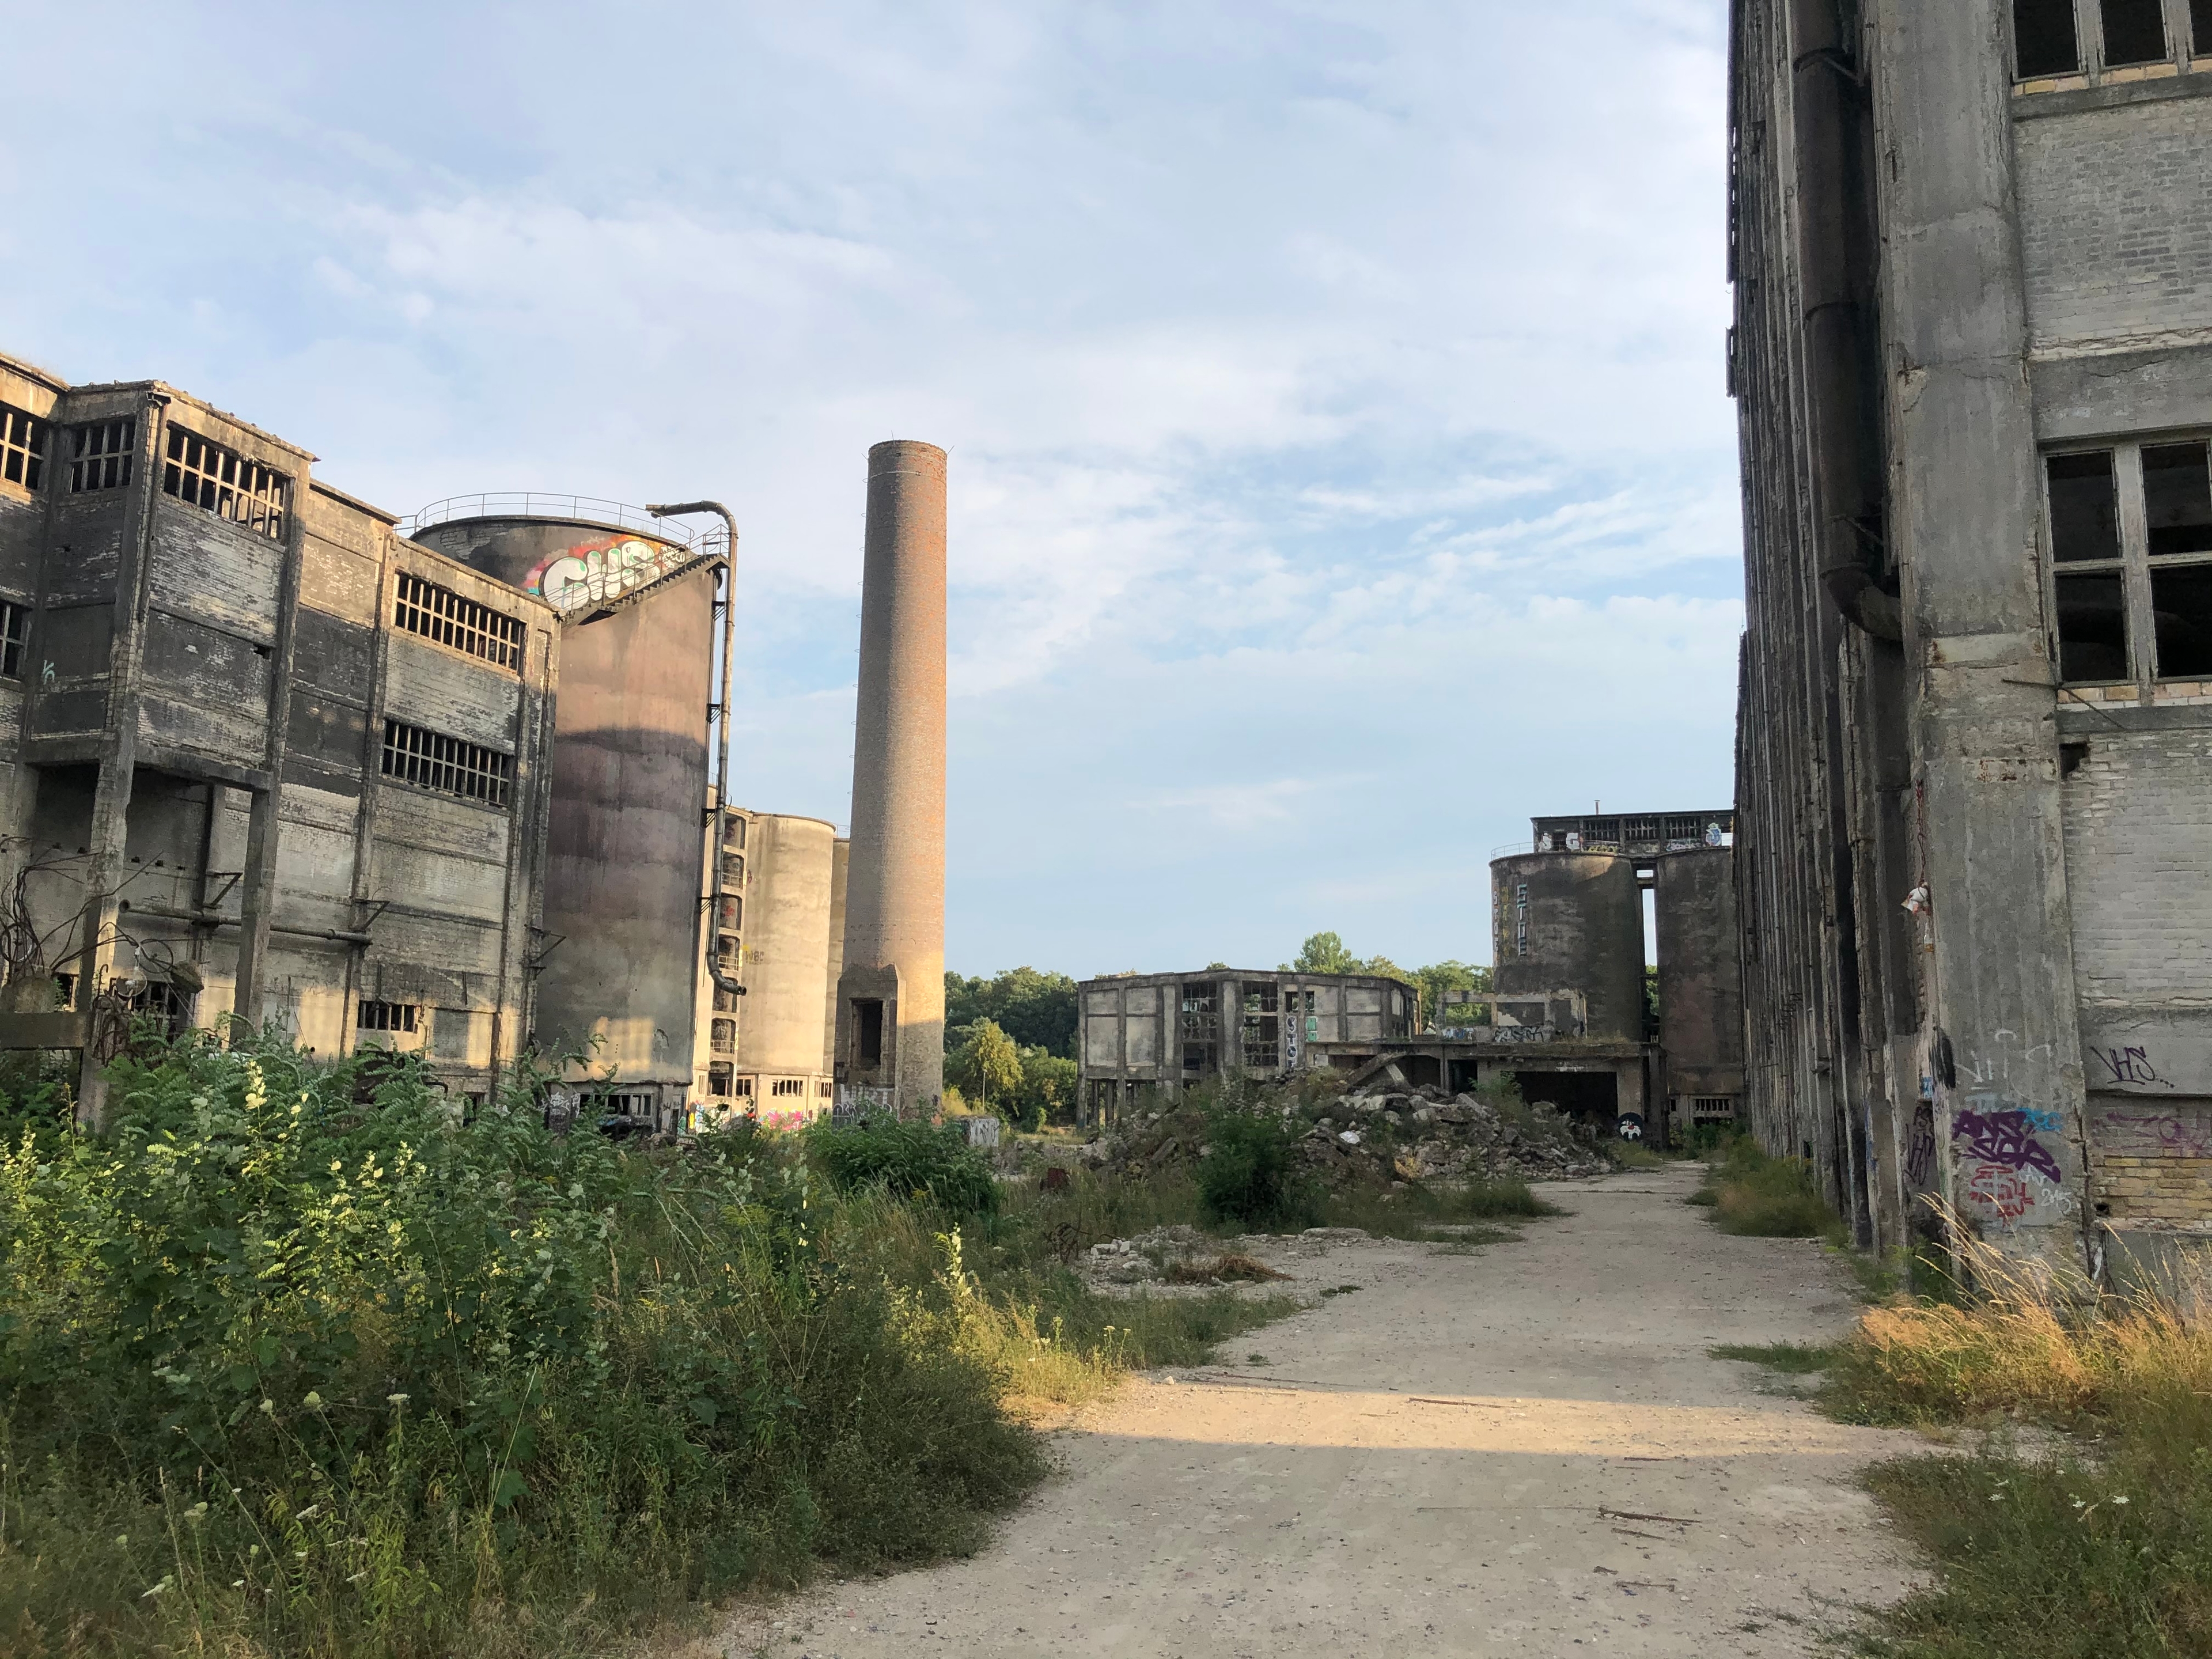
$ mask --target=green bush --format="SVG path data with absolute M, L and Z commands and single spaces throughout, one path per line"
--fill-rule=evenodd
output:
M 592 1652 L 720 1587 L 799 1579 L 818 1557 L 862 1568 L 967 1550 L 1042 1472 L 1034 1439 L 1004 1413 L 1005 1367 L 963 1336 L 975 1319 L 973 1283 L 911 1242 L 893 1249 L 866 1206 L 819 1203 L 804 1161 L 775 1153 L 628 1152 L 592 1133 L 552 1136 L 518 1098 L 463 1122 L 413 1064 L 324 1063 L 243 1033 L 229 1052 L 195 1037 L 117 1067 L 108 1133 L 52 1146 L 28 1133 L 0 1162 L 0 1645 L 16 1652 L 214 1651 L 364 1659 L 479 1650 L 492 1629 L 504 1654 Z M 945 1153 L 928 1167 L 932 1195 L 969 1164 Z
M 1709 1171 L 1705 1188 L 1687 1200 L 1712 1208 L 1714 1222 L 1723 1231 L 1740 1236 L 1779 1237 L 1841 1237 L 1839 1220 L 1816 1188 L 1813 1167 L 1804 1160 L 1771 1158 L 1747 1136 L 1738 1136 L 1724 1144 Z
M 996 1209 L 1000 1196 L 990 1162 L 982 1152 L 968 1146 L 957 1128 L 877 1116 L 847 1127 L 820 1119 L 805 1133 L 806 1156 L 841 1194 L 878 1188 L 896 1198 L 925 1194 L 950 1218 L 986 1215 Z
M 1210 1107 L 1205 1115 L 1206 1149 L 1195 1169 L 1201 1212 L 1209 1224 L 1234 1223 L 1258 1231 L 1309 1224 L 1318 1213 L 1318 1200 L 1298 1160 L 1295 1127 L 1273 1109 L 1244 1110 L 1226 1103 Z

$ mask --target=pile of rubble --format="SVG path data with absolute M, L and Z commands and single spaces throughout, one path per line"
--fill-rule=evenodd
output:
M 1546 1103 L 1507 1111 L 1471 1093 L 1451 1096 L 1435 1087 L 1337 1097 L 1299 1140 L 1299 1151 L 1310 1166 L 1332 1182 L 1349 1182 L 1364 1177 L 1422 1181 L 1446 1178 L 1516 1177 L 1537 1180 L 1610 1174 L 1614 1167 L 1594 1131 Z

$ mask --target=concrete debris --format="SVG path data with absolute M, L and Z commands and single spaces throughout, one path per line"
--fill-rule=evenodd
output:
M 1334 1183 L 1370 1176 L 1407 1182 L 1509 1177 L 1538 1180 L 1605 1176 L 1615 1168 L 1591 1131 L 1544 1103 L 1510 1113 L 1473 1094 L 1448 1095 L 1434 1088 L 1339 1097 L 1326 1108 L 1298 1143 L 1308 1164 Z M 1365 1130 L 1344 1127 L 1357 1121 Z

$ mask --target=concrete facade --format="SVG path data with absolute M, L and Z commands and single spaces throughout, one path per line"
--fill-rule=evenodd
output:
M 366 1043 L 424 1050 L 453 1091 L 481 1098 L 496 1089 L 530 1030 L 548 810 L 552 711 L 562 641 L 554 608 L 396 534 L 395 518 L 313 478 L 309 453 L 157 381 L 75 386 L 15 360 L 0 359 L 0 830 L 12 901 L 0 1038 L 12 1047 L 83 1050 L 79 1113 L 96 1118 L 103 1100 L 97 1073 L 134 1010 L 166 1012 L 173 1025 L 213 1026 L 226 1012 L 277 1023 L 317 1052 L 342 1054 Z
M 1662 854 L 1653 863 L 1653 902 L 1657 979 L 1660 1101 L 1666 1116 L 1669 1139 L 1678 1142 L 1700 1125 L 1734 1124 L 1744 1086 L 1742 999 L 1733 849 L 1701 845 Z
M 518 590 L 541 597 L 561 613 L 562 676 L 557 698 L 535 1033 L 542 1054 L 577 1056 L 570 1076 L 590 1087 L 598 1111 L 617 1111 L 671 1129 L 681 1127 L 695 1085 L 699 963 L 730 948 L 706 933 L 697 869 L 709 778 L 708 716 L 719 584 L 728 566 L 719 535 L 692 543 L 641 510 L 568 500 L 465 497 L 417 515 L 416 538 Z
M 1643 899 L 1635 860 L 1620 853 L 1561 850 L 1504 856 L 1492 861 L 1494 934 L 1493 985 L 1501 994 L 1540 994 L 1557 986 L 1571 986 L 1585 994 L 1588 1035 L 1633 1042 L 1644 1040 L 1645 1009 Z
M 1995 0 L 1872 0 L 1852 30 L 1814 0 L 1737 0 L 1733 8 L 1730 376 L 1742 437 L 1748 617 L 1739 720 L 1738 875 L 1750 1121 L 1771 1149 L 1809 1156 L 1863 1243 L 1893 1246 L 1934 1224 L 1923 1195 L 1940 1194 L 1976 1230 L 2020 1251 L 2153 1256 L 2212 1231 L 2212 1197 L 2197 1164 L 2212 1143 L 2212 40 L 2191 38 L 2201 5 L 2080 3 L 2071 17 Z M 2132 20 L 2138 44 L 2116 48 L 2105 32 Z
M 700 975 L 701 1042 L 696 1068 L 694 1121 L 704 1126 L 734 1112 L 779 1128 L 798 1127 L 832 1108 L 832 1080 L 827 1068 L 836 948 L 832 942 L 839 836 L 826 821 L 733 808 L 715 817 L 725 825 L 722 933 L 738 941 L 733 953 L 743 994 L 734 996 Z
M 942 1102 L 944 1056 L 944 988 L 945 567 L 945 453 L 927 443 L 896 440 L 870 450 L 851 834 L 837 1005 L 834 1073 L 841 1103 L 933 1113 Z
M 1084 1122 L 1110 1122 L 1121 1112 L 1166 1094 L 1237 1076 L 1274 1081 L 1332 1064 L 1357 1063 L 1376 1054 L 1386 1040 L 1410 1036 L 1418 1012 L 1418 994 L 1402 981 L 1377 976 L 1317 975 L 1216 969 L 1183 974 L 1121 975 L 1082 981 L 1078 988 L 1080 1023 L 1079 1110 Z

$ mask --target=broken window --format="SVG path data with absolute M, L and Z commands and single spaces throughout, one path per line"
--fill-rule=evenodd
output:
M 738 1077 L 733 1079 L 729 1092 L 732 1098 L 749 1099 L 753 1097 L 755 1091 L 755 1079 L 749 1077 Z
M 736 1012 L 739 1006 L 739 999 L 737 992 L 717 985 L 713 991 L 713 1010 L 716 1012 Z
M 1246 985 L 1243 990 L 1244 1010 L 1241 1041 L 1243 1066 L 1249 1072 L 1273 1072 L 1282 1065 L 1281 1049 L 1280 994 L 1278 985 L 1271 983 Z
M 729 816 L 725 836 L 725 846 L 741 850 L 745 848 L 747 819 L 743 815 L 732 813 Z
M 742 930 L 742 898 L 739 895 L 726 891 L 721 900 L 720 924 L 724 929 Z
M 725 853 L 722 862 L 722 875 L 725 886 L 732 888 L 742 887 L 744 880 L 744 861 L 742 855 L 733 853 Z
M 2100 0 L 2104 49 L 2103 61 L 2109 67 L 2160 62 L 2171 57 L 2162 13 L 2162 0 Z
M 773 1081 L 771 1091 L 772 1095 L 777 1097 L 803 1096 L 805 1091 L 805 1080 L 801 1079 L 779 1079 Z
M 726 975 L 735 975 L 741 970 L 743 961 L 743 951 L 740 935 L 730 933 L 720 933 L 717 936 L 715 947 L 718 969 Z
M 2150 583 L 2156 647 L 2156 678 L 2167 680 L 2212 678 L 2212 562 L 2190 565 L 2153 566 Z
M 88 493 L 129 485 L 131 479 L 135 449 L 135 419 L 125 418 L 84 424 L 71 428 L 70 493 Z
M 2046 460 L 2052 556 L 2055 561 L 2118 560 L 2121 551 L 2112 451 L 2051 455 Z
M 2148 559 L 2155 653 L 2154 677 L 2160 679 L 2190 679 L 2212 675 L 2212 454 L 2204 441 L 2144 447 L 2142 453 Z
M 398 575 L 394 620 L 398 628 L 502 667 L 522 668 L 526 623 L 404 571 Z
M 503 810 L 507 805 L 514 757 L 490 748 L 387 718 L 382 754 L 381 774 L 427 789 Z
M 167 434 L 161 483 L 163 492 L 274 540 L 284 540 L 290 484 L 288 477 L 183 428 L 172 426 Z
M 859 1065 L 865 1069 L 873 1069 L 880 1065 L 883 1059 L 884 1008 L 880 1000 L 856 1000 L 853 1005 Z
M 713 1053 L 724 1054 L 734 1053 L 736 1043 L 736 1021 L 729 1018 L 715 1018 L 711 1021 L 710 1034 L 710 1048 Z
M 20 679 L 24 647 L 27 641 L 29 608 L 12 602 L 0 602 L 0 677 Z
M 1624 838 L 1631 842 L 1654 842 L 1660 840 L 1660 821 L 1656 818 L 1629 818 L 1624 824 Z
M 2069 683 L 2119 682 L 2130 678 L 2124 586 L 2121 574 L 2117 570 L 2108 574 L 2068 572 L 2055 578 L 2061 678 Z
M 708 1092 L 712 1097 L 730 1098 L 732 1092 L 733 1066 L 726 1062 L 709 1064 L 708 1073 Z
M 1219 987 L 1217 983 L 1194 982 L 1182 985 L 1180 1030 L 1182 1039 L 1183 1071 L 1192 1073 L 1208 1073 L 1218 1068 L 1220 1028 Z
M 2212 0 L 2191 0 L 2190 14 L 2192 33 L 2191 50 L 2193 54 L 2200 57 L 2212 54 Z
M 2142 456 L 2148 553 L 2153 556 L 2212 551 L 2212 466 L 2208 466 L 2208 445 L 2201 441 L 2145 447 Z
M 2014 0 L 2014 17 L 2016 77 L 2023 80 L 2075 73 L 2081 69 L 2081 55 L 2076 35 L 2074 0 Z
M 11 405 L 0 404 L 0 477 L 33 493 L 40 489 L 48 429 L 46 423 Z
M 414 1033 L 418 1030 L 420 1005 L 363 999 L 357 1005 L 356 1025 L 359 1030 Z
M 1244 988 L 1244 1008 L 1248 1014 L 1276 1012 L 1279 1006 L 1279 988 L 1273 982 L 1262 985 L 1249 985 Z

